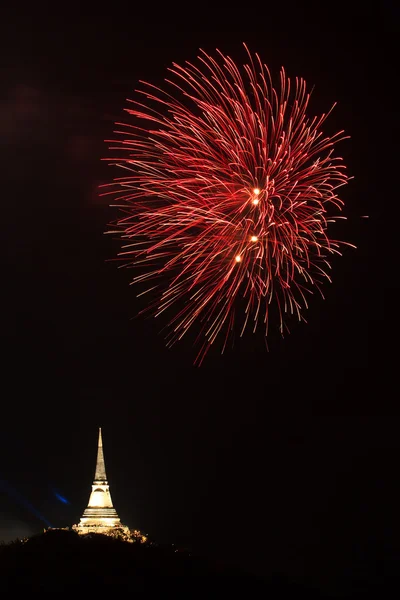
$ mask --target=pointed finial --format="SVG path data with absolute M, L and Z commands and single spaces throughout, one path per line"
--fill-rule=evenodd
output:
M 101 427 L 99 429 L 98 446 L 97 459 L 96 464 L 95 477 L 94 481 L 106 481 L 107 479 L 105 469 L 103 449 Z

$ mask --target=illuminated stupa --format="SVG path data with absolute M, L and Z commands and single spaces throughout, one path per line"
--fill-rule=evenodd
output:
M 128 527 L 121 524 L 120 519 L 113 505 L 105 468 L 101 428 L 99 428 L 98 447 L 96 466 L 94 479 L 88 504 L 78 524 L 71 527 L 80 534 L 94 533 L 100 533 L 110 535 L 119 532 L 130 537 L 130 531 Z

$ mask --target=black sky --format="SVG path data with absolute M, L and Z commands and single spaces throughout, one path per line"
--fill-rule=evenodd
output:
M 178 11 L 138 7 L 83 14 L 67 7 L 61 14 L 7 14 L 2 26 L 2 88 L 0 126 L 2 181 L 2 408 L 0 418 L 0 533 L 5 537 L 44 526 L 34 509 L 56 526 L 74 522 L 86 504 L 94 466 L 97 426 L 103 426 L 106 461 L 115 504 L 123 520 L 162 541 L 178 543 L 233 560 L 266 574 L 274 571 L 337 578 L 375 542 L 383 547 L 400 539 L 399 501 L 400 417 L 398 406 L 398 211 L 397 158 L 398 110 L 395 104 L 395 52 L 399 13 L 389 2 L 360 12 L 342 6 L 270 10 L 268 4 L 243 6 L 241 12 L 197 5 Z M 239 62 L 245 58 L 242 41 L 258 52 L 276 75 L 283 64 L 289 76 L 303 76 L 314 89 L 311 109 L 320 114 L 339 102 L 326 126 L 331 133 L 343 128 L 352 137 L 339 148 L 354 178 L 342 193 L 349 219 L 343 230 L 344 237 L 359 247 L 334 263 L 333 284 L 325 288 L 326 300 L 315 298 L 306 316 L 308 324 L 294 324 L 284 341 L 273 337 L 269 354 L 260 339 L 247 336 L 223 356 L 213 350 L 201 370 L 191 366 L 195 356 L 190 340 L 166 351 L 158 322 L 134 318 L 139 307 L 127 272 L 110 263 L 119 246 L 103 232 L 115 214 L 98 195 L 96 187 L 114 174 L 100 159 L 107 154 L 106 140 L 140 78 L 160 84 L 170 63 L 194 59 L 200 47 L 211 53 L 217 47 Z M 55 491 L 69 499 L 69 506 L 58 502 Z

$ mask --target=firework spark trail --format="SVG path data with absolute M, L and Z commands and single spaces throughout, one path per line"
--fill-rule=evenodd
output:
M 261 322 L 267 335 L 271 305 L 276 304 L 280 316 L 279 327 L 283 334 L 285 313 L 294 313 L 301 321 L 303 308 L 307 308 L 305 293 L 320 287 L 324 279 L 329 279 L 329 255 L 340 252 L 341 242 L 328 238 L 327 225 L 338 218 L 330 209 L 341 211 L 343 203 L 335 191 L 349 181 L 341 158 L 333 156 L 333 146 L 344 138 L 342 130 L 331 137 L 324 137 L 320 127 L 331 112 L 309 119 L 306 114 L 310 97 L 304 79 L 296 78 L 294 89 L 282 68 L 280 76 L 280 90 L 274 89 L 269 71 L 257 54 L 253 57 L 247 49 L 249 60 L 241 72 L 231 59 L 219 52 L 216 60 L 201 50 L 198 67 L 187 61 L 184 67 L 174 64 L 167 83 L 171 88 L 171 94 L 144 81 L 137 100 L 128 100 L 132 107 L 125 109 L 134 121 L 129 124 L 117 123 L 117 139 L 109 142 L 115 155 L 105 160 L 126 170 L 126 175 L 108 184 L 104 195 L 116 194 L 115 204 L 124 213 L 111 230 L 126 241 L 119 256 L 124 263 L 141 267 L 141 272 L 132 282 L 151 281 L 150 291 L 158 293 L 157 303 L 151 306 L 156 316 L 175 306 L 180 307 L 170 322 L 169 346 L 180 339 L 195 322 L 201 321 L 203 342 L 196 361 L 201 362 L 210 346 L 225 328 L 225 341 L 235 326 L 235 309 L 239 296 L 247 299 L 241 335 L 251 320 L 253 332 Z

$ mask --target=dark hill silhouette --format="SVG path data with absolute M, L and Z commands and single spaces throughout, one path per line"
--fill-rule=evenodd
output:
M 391 548 L 372 547 L 366 550 L 364 560 L 355 563 L 340 585 L 341 591 L 337 596 L 324 594 L 314 589 L 309 589 L 282 576 L 263 578 L 252 575 L 232 566 L 208 560 L 172 546 L 163 546 L 152 543 L 128 542 L 97 534 L 82 536 L 71 530 L 49 530 L 24 541 L 18 541 L 0 545 L 0 591 L 12 592 L 22 585 L 26 589 L 59 591 L 64 589 L 89 591 L 119 588 L 135 591 L 142 590 L 147 592 L 156 589 L 163 593 L 182 591 L 190 598 L 201 588 L 208 597 L 214 593 L 225 594 L 233 592 L 247 598 L 260 597 L 276 600 L 283 598 L 315 600 L 326 598 L 348 598 L 360 599 L 400 597 L 400 556 Z M 238 554 L 242 553 L 243 548 L 238 547 Z
M 77 594 L 81 585 L 85 590 L 114 586 L 133 590 L 159 588 L 166 592 L 184 589 L 189 595 L 196 592 L 199 586 L 207 586 L 208 591 L 212 593 L 211 585 L 222 592 L 242 590 L 249 598 L 255 594 L 269 592 L 266 598 L 306 598 L 310 600 L 326 597 L 313 590 L 306 590 L 280 577 L 271 578 L 267 580 L 245 573 L 234 567 L 216 563 L 177 549 L 173 546 L 164 547 L 154 544 L 129 543 L 98 534 L 80 536 L 73 531 L 53 530 L 33 537 L 24 542 L 17 541 L 0 547 L 0 578 L 2 590 L 11 590 L 21 585 L 37 589 L 59 590 L 76 588 Z

